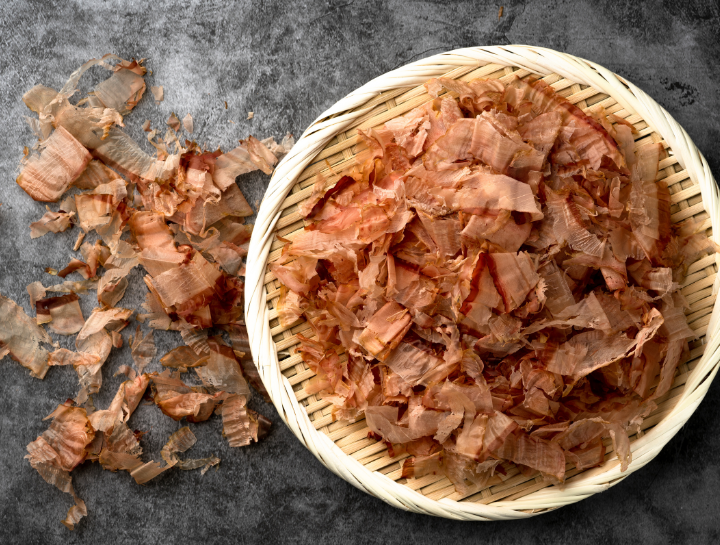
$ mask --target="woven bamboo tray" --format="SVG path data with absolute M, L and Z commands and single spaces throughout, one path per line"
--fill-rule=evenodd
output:
M 250 244 L 247 268 L 245 309 L 253 359 L 281 417 L 300 440 L 328 468 L 357 487 L 397 507 L 421 513 L 466 520 L 495 520 L 523 518 L 582 500 L 617 483 L 652 460 L 685 423 L 703 399 L 720 365 L 716 255 L 703 258 L 691 265 L 682 292 L 689 303 L 688 322 L 700 339 L 692 343 L 690 361 L 680 366 L 671 391 L 658 401 L 658 409 L 644 422 L 640 436 L 631 437 L 632 463 L 623 473 L 609 441 L 604 465 L 584 471 L 569 470 L 563 486 L 549 486 L 539 478 L 526 479 L 512 464 L 506 464 L 507 477 L 494 476 L 483 491 L 463 498 L 444 476 L 432 475 L 410 480 L 401 479 L 402 456 L 390 457 L 383 443 L 369 439 L 365 421 L 333 422 L 330 403 L 304 392 L 303 386 L 313 375 L 294 351 L 299 333 L 310 336 L 310 327 L 302 320 L 289 327 L 280 327 L 275 310 L 281 287 L 267 265 L 280 257 L 282 245 L 277 236 L 290 239 L 304 226 L 296 205 L 309 197 L 317 174 L 322 173 L 331 187 L 353 164 L 359 149 L 356 130 L 377 126 L 430 100 L 422 84 L 432 77 L 444 76 L 468 81 L 480 77 L 507 79 L 537 75 L 585 111 L 599 106 L 635 124 L 638 144 L 662 141 L 670 156 L 661 162 L 659 179 L 664 179 L 671 190 L 673 223 L 692 217 L 701 219 L 709 236 L 720 231 L 719 192 L 705 159 L 682 128 L 662 107 L 631 83 L 595 63 L 546 49 L 524 46 L 464 48 L 415 62 L 376 78 L 339 101 L 309 127 L 286 158 L 277 166 L 260 209 Z

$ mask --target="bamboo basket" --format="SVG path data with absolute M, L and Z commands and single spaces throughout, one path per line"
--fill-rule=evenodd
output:
M 720 229 L 719 191 L 703 156 L 677 122 L 649 96 L 628 81 L 594 63 L 548 49 L 525 46 L 500 46 L 462 49 L 430 57 L 384 74 L 351 93 L 320 116 L 306 131 L 276 169 L 261 206 L 251 241 L 247 262 L 245 310 L 253 359 L 280 415 L 300 441 L 329 469 L 355 486 L 396 507 L 411 511 L 462 520 L 499 520 L 524 518 L 573 503 L 609 488 L 652 460 L 690 417 L 704 397 L 720 365 L 718 325 L 719 308 L 716 302 L 718 263 L 714 254 L 691 264 L 682 292 L 690 305 L 687 320 L 700 339 L 692 342 L 690 359 L 679 368 L 671 391 L 658 401 L 658 409 L 644 421 L 641 434 L 631 437 L 632 463 L 624 473 L 608 441 L 605 464 L 582 472 L 568 469 L 564 485 L 548 485 L 539 477 L 527 479 L 511 464 L 506 464 L 507 476 L 492 478 L 485 489 L 466 498 L 459 495 L 445 476 L 432 475 L 409 480 L 401 479 L 402 456 L 390 457 L 384 444 L 370 439 L 364 419 L 353 423 L 333 421 L 330 403 L 304 392 L 303 386 L 313 375 L 294 351 L 298 333 L 310 335 L 310 328 L 303 320 L 288 327 L 280 327 L 275 309 L 280 292 L 278 282 L 267 265 L 280 257 L 282 245 L 277 236 L 289 239 L 304 226 L 296 205 L 308 197 L 319 172 L 326 176 L 328 188 L 355 164 L 354 157 L 359 151 L 356 130 L 377 126 L 430 100 L 422 84 L 432 77 L 444 76 L 468 81 L 480 77 L 504 79 L 534 75 L 542 78 L 562 95 L 586 111 L 599 106 L 631 122 L 638 129 L 637 142 L 662 142 L 670 155 L 661 162 L 659 178 L 665 180 L 671 191 L 673 223 L 693 216 L 701 220 L 710 237 Z

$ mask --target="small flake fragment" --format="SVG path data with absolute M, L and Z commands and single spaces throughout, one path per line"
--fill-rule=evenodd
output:
M 174 112 L 173 111 L 167 121 L 167 125 L 171 127 L 176 133 L 180 131 L 181 129 L 181 123 L 180 121 Z
M 67 295 L 45 298 L 40 299 L 36 301 L 36 310 L 37 320 L 39 324 L 50 323 L 50 329 L 56 333 L 64 335 L 71 335 L 79 332 L 83 327 L 85 323 L 79 303 L 79 297 L 73 291 Z
M 164 100 L 164 91 L 163 86 L 151 86 L 151 92 L 154 98 L 156 104 L 158 104 Z
M 186 132 L 187 132 L 192 135 L 194 126 L 193 121 L 192 115 L 188 113 L 182 120 L 182 124 Z
M 609 441 L 624 472 L 632 461 L 630 438 L 670 389 L 695 335 L 685 316 L 687 305 L 679 291 L 690 261 L 719 250 L 693 223 L 673 225 L 668 185 L 656 180 L 665 151 L 661 144 L 635 145 L 632 125 L 597 106 L 588 114 L 559 94 L 545 81 L 528 77 L 520 80 L 434 78 L 424 85 L 433 100 L 357 135 L 365 150 L 341 172 L 329 161 L 298 208 L 306 226 L 288 238 L 275 237 L 284 246 L 269 271 L 280 284 L 275 307 L 281 328 L 294 328 L 304 318 L 313 338 L 298 334 L 297 352 L 313 374 L 303 390 L 332 402 L 332 419 L 353 422 L 364 416 L 372 438 L 386 442 L 391 456 L 408 453 L 402 472 L 405 479 L 434 474 L 448 478 L 461 498 L 486 488 L 497 469 L 514 463 L 522 475 L 562 484 L 568 462 L 580 470 L 603 464 Z M 224 431 L 232 446 L 249 443 L 254 427 L 243 396 L 234 393 L 222 404 Z M 247 147 L 218 158 L 218 178 L 226 184 Z M 277 159 L 288 150 L 269 139 L 262 142 Z

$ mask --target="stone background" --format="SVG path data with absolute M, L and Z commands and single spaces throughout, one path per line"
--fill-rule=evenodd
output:
M 147 117 L 161 127 L 171 111 L 194 115 L 197 141 L 228 149 L 251 133 L 259 137 L 299 134 L 317 115 L 347 93 L 377 75 L 424 56 L 464 46 L 519 43 L 546 46 L 596 61 L 638 84 L 676 117 L 703 151 L 715 173 L 720 172 L 720 9 L 717 2 L 535 1 L 526 3 L 504 0 L 504 16 L 499 20 L 497 2 L 316 2 L 281 0 L 261 2 L 200 1 L 147 3 L 93 0 L 82 2 L 4 0 L 0 5 L 0 127 L 4 138 L 0 151 L 0 290 L 30 311 L 25 285 L 35 280 L 54 284 L 43 268 L 65 266 L 76 231 L 30 240 L 28 224 L 43 215 L 43 205 L 33 202 L 14 182 L 23 146 L 33 143 L 20 96 L 37 82 L 59 89 L 69 74 L 86 60 L 111 51 L 125 58 L 148 58 L 148 85 L 164 85 L 165 101 L 157 105 L 147 96 L 127 119 L 128 131 L 141 140 L 140 126 Z M 610 490 L 582 502 L 533 519 L 499 523 L 462 523 L 401 512 L 359 491 L 330 473 L 305 450 L 279 419 L 273 407 L 255 399 L 252 406 L 273 419 L 274 429 L 265 441 L 244 449 L 230 449 L 220 435 L 220 417 L 193 427 L 199 442 L 188 454 L 197 457 L 214 453 L 222 459 L 219 469 L 206 473 L 173 471 L 141 488 L 125 473 L 111 473 L 90 462 L 73 472 L 75 487 L 91 513 L 72 534 L 59 524 L 71 503 L 70 497 L 45 483 L 23 458 L 26 445 L 48 427 L 41 419 L 78 389 L 72 369 L 52 368 L 44 381 L 31 378 L 26 370 L 7 358 L 0 365 L 0 543 L 395 543 L 711 543 L 720 540 L 720 423 L 720 385 L 715 384 L 695 415 L 653 462 Z M 181 427 L 151 406 L 141 405 L 130 424 L 149 433 L 141 440 L 147 456 L 156 458 L 169 433 Z M 105 384 L 96 404 L 105 408 L 121 380 L 111 375 L 131 358 L 127 347 L 113 352 L 105 367 Z M 247 175 L 240 184 L 250 203 L 260 199 L 269 179 L 262 175 Z M 133 307 L 141 301 L 145 288 L 137 271 L 123 305 Z M 180 336 L 156 334 L 160 355 L 178 344 Z M 82 82 L 86 90 L 108 74 L 97 67 Z M 93 294 L 82 297 L 86 317 L 93 306 Z

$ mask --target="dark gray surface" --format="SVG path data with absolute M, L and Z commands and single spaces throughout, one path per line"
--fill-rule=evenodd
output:
M 28 224 L 43 215 L 43 205 L 34 202 L 13 182 L 23 146 L 34 140 L 23 119 L 22 93 L 39 82 L 58 89 L 72 70 L 86 60 L 110 51 L 124 57 L 146 57 L 154 74 L 147 84 L 165 86 L 165 101 L 158 106 L 147 96 L 126 121 L 130 131 L 140 139 L 140 126 L 146 117 L 159 127 L 171 112 L 194 115 L 197 140 L 226 149 L 249 134 L 281 137 L 287 130 L 298 135 L 323 110 L 370 78 L 429 54 L 464 46 L 519 43 L 547 46 L 596 61 L 637 83 L 675 116 L 703 151 L 716 175 L 720 170 L 717 144 L 720 136 L 720 10 L 716 2 L 505 2 L 502 20 L 496 3 L 324 2 L 154 2 L 147 9 L 138 2 L 29 2 L 6 0 L 0 4 L 0 125 L 4 139 L 0 150 L 0 292 L 30 310 L 25 286 L 33 280 L 54 283 L 43 268 L 64 266 L 77 231 L 30 240 Z M 230 449 L 221 437 L 219 417 L 192 427 L 200 440 L 188 455 L 217 454 L 222 460 L 219 469 L 200 476 L 198 472 L 171 472 L 145 486 L 137 486 L 127 473 L 110 473 L 89 462 L 73 472 L 75 486 L 91 513 L 72 534 L 59 524 L 71 503 L 70 498 L 44 482 L 23 458 L 26 445 L 48 426 L 41 420 L 59 403 L 77 393 L 77 379 L 72 369 L 52 368 L 44 381 L 31 378 L 25 369 L 6 358 L 0 365 L 0 543 L 216 543 L 225 542 L 392 543 L 711 543 L 720 540 L 720 432 L 720 386 L 716 383 L 690 421 L 651 464 L 608 491 L 582 502 L 533 519 L 500 523 L 461 523 L 401 512 L 363 493 L 331 474 L 304 449 L 279 419 L 273 407 L 255 399 L 253 406 L 273 419 L 274 429 L 266 441 L 245 449 Z M 130 425 L 149 432 L 141 441 L 147 455 L 156 457 L 168 434 L 180 427 L 152 406 L 140 406 Z M 121 379 L 111 377 L 119 365 L 130 361 L 125 347 L 113 352 L 104 370 L 105 385 L 96 405 L 106 407 Z M 240 185 L 251 203 L 260 198 L 269 178 L 250 174 Z M 138 305 L 145 290 L 138 272 L 123 305 Z M 160 354 L 179 343 L 178 335 L 156 334 Z M 94 305 L 91 294 L 82 297 L 86 315 Z M 106 74 L 98 68 L 87 80 L 89 85 Z M 253 121 L 244 120 L 249 110 L 256 112 Z

